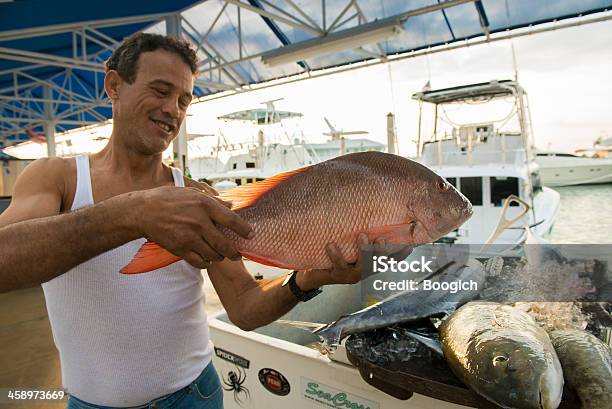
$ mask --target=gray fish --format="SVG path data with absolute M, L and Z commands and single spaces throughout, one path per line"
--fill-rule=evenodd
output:
M 563 371 L 547 333 L 526 313 L 513 307 L 491 302 L 476 301 L 468 303 L 459 309 L 440 325 L 439 329 L 442 346 L 447 362 L 455 374 L 474 391 L 503 408 L 514 409 L 556 409 L 561 401 L 563 389 Z
M 599 409 L 612 408 L 612 349 L 596 337 L 585 331 L 575 330 L 556 330 L 549 334 L 552 342 L 563 368 L 565 380 L 575 389 L 582 404 L 581 409 Z
M 457 268 L 453 266 L 447 266 L 443 272 L 439 272 L 439 283 L 449 283 L 459 281 L 476 283 L 477 290 L 460 290 L 454 293 L 440 290 L 435 291 L 424 290 L 422 282 L 415 291 L 404 291 L 393 295 L 379 302 L 361 310 L 341 317 L 337 320 L 313 332 L 322 339 L 324 345 L 329 349 L 335 348 L 343 338 L 349 335 L 386 327 L 398 323 L 407 322 L 429 317 L 443 316 L 447 315 L 464 303 L 477 297 L 478 291 L 484 283 L 485 276 L 482 264 L 477 261 L 473 260 L 468 262 L 468 265 Z

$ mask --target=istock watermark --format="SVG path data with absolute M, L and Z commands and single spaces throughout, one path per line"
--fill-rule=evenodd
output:
M 391 257 L 385 256 L 372 256 L 372 262 L 373 272 L 376 273 L 395 272 L 400 273 L 410 272 L 417 273 L 425 273 L 427 272 L 432 273 L 433 271 L 430 267 L 434 260 L 428 260 L 423 256 L 416 260 L 402 260 L 398 261 Z
M 426 291 L 442 291 L 454 294 L 460 291 L 479 291 L 478 282 L 471 280 L 461 280 L 446 282 L 439 282 L 426 279 L 420 282 L 416 280 L 386 281 L 378 279 L 373 281 L 372 286 L 375 291 L 415 291 L 419 290 Z

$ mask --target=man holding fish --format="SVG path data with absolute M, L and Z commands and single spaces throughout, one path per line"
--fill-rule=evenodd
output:
M 249 331 L 278 319 L 299 302 L 315 297 L 319 287 L 330 284 L 355 283 L 362 279 L 357 261 L 359 248 L 373 242 L 407 245 L 429 242 L 458 227 L 472 214 L 469 203 L 458 191 L 428 169 L 404 158 L 376 153 L 347 156 L 275 177 L 230 193 L 229 200 L 218 197 L 212 188 L 189 179 L 162 163 L 162 153 L 177 135 L 191 100 L 197 65 L 195 52 L 184 41 L 151 34 L 138 34 L 126 40 L 108 60 L 104 86 L 113 106 L 113 131 L 107 147 L 95 155 L 72 158 L 47 158 L 35 161 L 19 176 L 11 205 L 0 217 L 0 292 L 42 284 L 55 342 L 60 354 L 63 384 L 71 395 L 68 408 L 125 407 L 169 407 L 212 408 L 223 407 L 219 379 L 211 363 L 212 351 L 204 309 L 201 268 L 206 270 L 232 322 Z M 284 277 L 256 282 L 240 260 L 243 256 L 262 263 L 301 271 Z

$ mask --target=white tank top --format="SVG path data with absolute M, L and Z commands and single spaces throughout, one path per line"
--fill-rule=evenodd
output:
M 120 274 L 119 270 L 129 262 L 144 242 L 143 238 L 132 241 L 80 264 L 69 271 L 42 285 L 55 343 L 60 355 L 63 386 L 71 394 L 80 399 L 97 405 L 123 407 L 141 405 L 155 398 L 172 393 L 190 384 L 212 360 L 212 349 L 204 306 L 203 277 L 200 270 L 183 261 L 145 274 L 131 276 Z M 88 156 L 76 157 L 77 171 L 77 188 L 71 211 L 93 205 L 93 199 Z M 184 187 L 184 182 L 180 170 L 172 168 L 175 186 Z M 77 240 L 87 240 L 89 237 L 81 237 Z

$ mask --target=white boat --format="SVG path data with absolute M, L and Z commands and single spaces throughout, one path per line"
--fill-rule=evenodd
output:
M 540 171 L 542 183 L 547 186 L 567 186 L 589 184 L 593 184 L 612 183 L 612 158 L 583 157 L 569 153 L 555 152 L 538 152 L 536 161 L 540 167 Z
M 338 131 L 326 120 L 331 132 L 323 135 L 331 136 L 331 140 L 323 143 L 309 143 L 302 133 L 297 137 L 288 134 L 282 126 L 282 121 L 293 118 L 300 118 L 303 114 L 286 111 L 276 111 L 272 102 L 268 100 L 266 109 L 254 109 L 236 112 L 219 117 L 227 121 L 245 121 L 258 126 L 256 142 L 248 144 L 242 144 L 239 150 L 249 152 L 233 154 L 229 158 L 221 170 L 207 174 L 204 178 L 214 186 L 221 182 L 229 182 L 238 186 L 263 180 L 277 174 L 320 162 L 337 156 L 346 153 L 368 151 L 381 151 L 385 150 L 385 145 L 365 138 L 347 139 L 343 135 L 365 134 L 365 131 Z M 275 125 L 289 143 L 270 142 L 266 140 L 269 132 L 274 132 L 270 128 Z M 231 145 L 226 146 L 217 146 L 215 150 L 231 151 Z
M 552 189 L 542 186 L 539 176 L 539 167 L 535 160 L 530 132 L 530 116 L 525 92 L 516 81 L 504 80 L 422 92 L 413 95 L 413 99 L 434 105 L 433 137 L 422 145 L 419 128 L 419 160 L 453 184 L 472 202 L 474 215 L 462 226 L 443 240 L 461 244 L 483 244 L 491 240 L 495 244 L 518 244 L 526 240 L 525 227 L 531 227 L 534 234 L 543 238 L 550 234 L 559 208 L 560 195 Z M 510 112 L 500 121 L 486 120 L 487 112 L 484 105 L 496 102 L 500 105 L 510 105 Z M 447 110 L 456 115 L 463 106 L 477 109 L 469 122 L 459 124 L 456 118 L 448 119 Z M 524 216 L 517 200 L 506 209 L 503 205 L 509 196 L 516 196 L 530 207 Z M 514 219 L 498 236 L 492 237 L 499 224 Z M 419 124 L 422 124 L 422 108 L 419 114 Z

